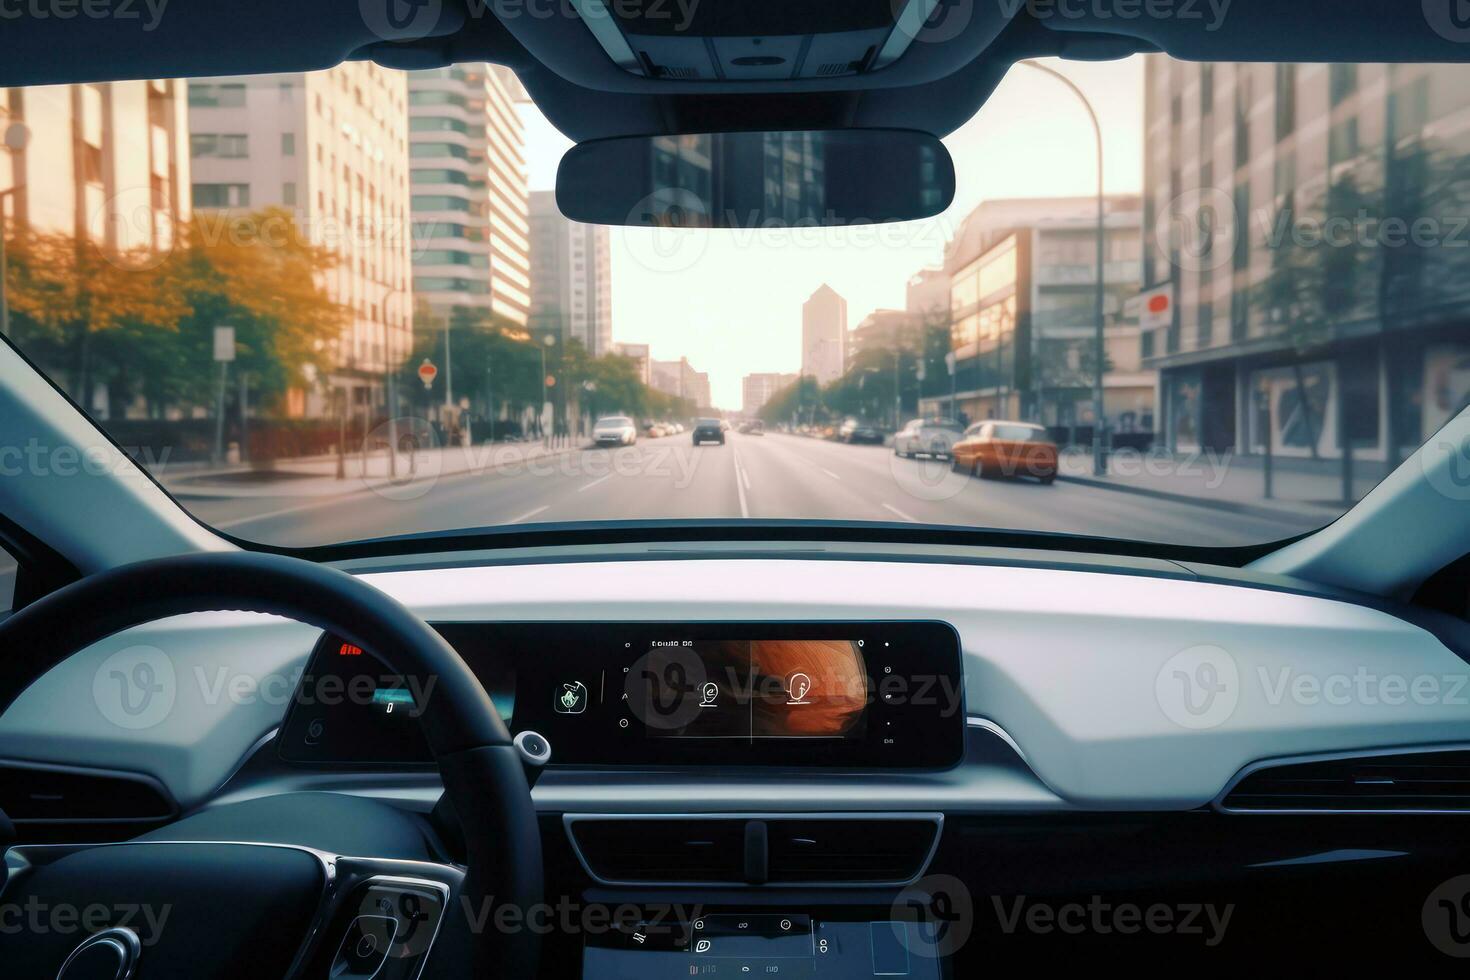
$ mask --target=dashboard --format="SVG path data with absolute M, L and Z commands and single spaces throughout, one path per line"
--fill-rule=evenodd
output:
M 435 626 L 466 660 L 515 732 L 534 732 L 547 741 L 557 766 L 759 766 L 888 769 L 948 769 L 962 761 L 965 739 L 964 685 L 958 635 L 947 623 L 896 622 L 678 623 L 440 623 Z M 397 675 L 377 655 L 328 634 L 316 646 L 282 729 L 281 754 L 290 762 L 317 765 L 428 764 L 430 755 L 415 720 L 433 707 L 433 679 Z
M 461 655 L 514 731 L 538 733 L 551 756 L 533 786 L 550 891 L 628 912 L 616 926 L 547 947 L 549 973 L 598 980 L 684 976 L 945 977 L 1005 964 L 996 943 L 1030 966 L 1077 950 L 1003 925 L 1041 899 L 1062 910 L 1094 893 L 1187 909 L 1203 895 L 1240 905 L 1232 930 L 1258 939 L 1287 924 L 1306 935 L 1364 928 L 1422 937 L 1416 911 L 1464 836 L 1443 814 L 1470 810 L 1470 794 L 1453 789 L 1470 769 L 1470 711 L 1463 631 L 1283 583 L 1230 582 L 1172 562 L 1069 565 L 806 556 L 540 560 L 362 571 L 370 582 L 426 619 Z M 296 622 L 224 611 L 176 618 L 126 632 L 67 661 L 38 681 L 0 721 L 11 770 L 64 799 L 71 780 L 93 780 L 88 798 L 125 801 L 150 792 L 155 826 L 184 811 L 206 820 L 237 805 L 359 796 L 429 822 L 443 791 L 417 725 L 435 707 L 434 678 L 395 674 L 390 651 L 369 651 Z M 84 711 L 58 736 L 53 706 L 95 698 L 96 685 L 141 661 L 166 685 L 166 710 L 137 720 Z M 994 917 L 984 941 L 944 944 L 942 923 L 924 916 L 949 887 L 977 927 Z M 1340 903 L 1279 905 L 1327 875 Z M 1435 795 L 1397 777 L 1403 767 L 1445 774 Z M 1414 918 L 1375 918 L 1390 884 Z M 253 839 L 263 831 L 250 825 L 208 839 Z M 1344 910 L 1358 909 L 1372 921 L 1345 925 Z M 113 778 L 117 791 L 99 795 L 96 778 Z

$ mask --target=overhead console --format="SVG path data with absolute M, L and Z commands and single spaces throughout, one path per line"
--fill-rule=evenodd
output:
M 956 632 L 944 622 L 837 622 L 833 623 L 456 623 L 435 625 L 474 670 L 515 731 L 538 731 L 551 745 L 552 766 L 747 766 L 944 769 L 962 761 L 966 715 L 960 649 Z M 429 759 L 415 719 L 434 708 L 432 679 L 401 677 L 376 657 L 336 638 L 326 636 L 318 646 L 289 713 L 280 743 L 283 757 L 296 763 L 403 764 Z

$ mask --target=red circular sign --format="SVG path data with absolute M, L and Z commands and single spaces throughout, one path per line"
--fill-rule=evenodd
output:
M 436 367 L 426 359 L 419 367 L 417 371 L 419 377 L 427 384 L 432 382 L 436 377 L 438 372 Z
M 1152 297 L 1148 300 L 1147 307 L 1148 311 L 1155 314 L 1164 312 L 1169 307 L 1169 299 L 1167 295 L 1163 294 L 1159 294 Z

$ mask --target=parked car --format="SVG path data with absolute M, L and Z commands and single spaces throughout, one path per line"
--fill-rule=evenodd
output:
M 855 418 L 847 418 L 839 427 L 838 436 L 840 440 L 850 444 L 864 443 L 881 445 L 884 439 L 884 435 L 881 429 L 875 424 Z
M 763 436 L 765 431 L 763 421 L 759 420 L 754 420 L 747 423 L 741 429 L 747 434 L 757 436 Z
M 1002 476 L 1026 476 L 1038 478 L 1043 484 L 1051 484 L 1056 479 L 1058 462 L 1057 447 L 1043 426 L 1030 423 L 1005 420 L 988 420 L 970 426 L 952 448 L 954 468 L 983 477 Z
M 658 438 L 671 434 L 672 430 L 666 423 L 649 420 L 644 423 L 643 433 L 650 438 Z
M 632 445 L 636 443 L 638 434 L 637 429 L 632 419 L 626 416 L 606 416 L 598 419 L 594 426 L 593 437 L 595 444 L 599 446 L 616 445 Z
M 706 441 L 716 442 L 722 446 L 725 442 L 725 433 L 720 420 L 713 418 L 701 418 L 696 421 L 692 434 L 693 445 L 697 446 Z
M 907 458 L 923 455 L 943 459 L 950 458 L 953 445 L 964 432 L 964 428 L 958 421 L 947 418 L 912 419 L 894 436 L 894 455 Z

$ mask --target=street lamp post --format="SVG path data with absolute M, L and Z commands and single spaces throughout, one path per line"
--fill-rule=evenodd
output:
M 556 345 L 557 339 L 554 334 L 548 333 L 542 337 L 543 345 L 540 350 L 541 356 L 541 402 L 538 413 L 538 424 L 543 424 L 543 442 L 549 445 L 546 439 L 553 433 L 547 433 L 544 428 L 544 423 L 547 401 L 547 378 L 548 380 L 546 354 L 548 349 Z M 553 415 L 552 429 L 555 429 L 555 420 Z
M 23 186 L 17 182 L 14 186 L 0 193 L 0 336 L 10 336 L 8 296 L 7 292 L 8 262 L 6 243 L 5 197 L 15 195 Z M 26 146 L 30 135 L 28 127 L 20 120 L 13 120 L 5 126 L 0 147 L 13 158 Z
M 1103 147 L 1100 126 L 1094 107 L 1076 84 L 1065 75 L 1051 68 L 1033 61 L 1021 61 L 1020 64 L 1058 79 L 1079 99 L 1088 115 L 1094 132 L 1097 176 L 1096 193 L 1096 237 L 1094 371 L 1093 399 L 1094 405 L 1093 462 L 1094 475 L 1106 475 L 1107 463 L 1102 444 L 1103 430 L 1105 426 L 1103 374 L 1105 363 L 1104 316 L 1105 299 L 1104 274 L 1105 240 L 1104 169 Z

